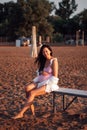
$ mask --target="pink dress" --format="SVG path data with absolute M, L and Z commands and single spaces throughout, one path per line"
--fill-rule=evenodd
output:
M 43 71 L 48 73 L 48 74 L 44 76 L 43 74 L 39 75 L 33 80 L 35 84 L 37 81 L 38 83 L 37 88 L 42 87 L 40 86 L 46 85 L 46 90 L 44 91 L 49 92 L 50 92 L 54 90 L 58 90 L 59 86 L 57 84 L 59 79 L 53 76 L 52 71 L 52 67 L 51 66 L 54 59 L 52 59 L 51 58 L 50 63 L 47 68 L 46 66 L 43 70 Z

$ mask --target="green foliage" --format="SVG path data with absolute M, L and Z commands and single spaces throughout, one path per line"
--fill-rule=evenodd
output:
M 6 32 L 6 36 L 8 36 L 12 38 L 12 39 L 16 39 L 18 37 L 22 36 L 31 37 L 32 25 L 36 26 L 37 30 L 37 35 L 39 35 L 39 34 L 44 36 L 51 35 L 53 31 L 53 29 L 50 23 L 48 23 L 48 19 L 49 15 L 51 12 L 53 8 L 53 3 L 49 3 L 49 1 L 47 0 L 18 0 L 18 3 L 10 2 L 6 3 L 2 5 L 1 3 L 0 5 L 1 9 L 0 10 L 0 14 L 5 17 L 0 18 L 3 20 L 0 23 L 0 29 L 2 30 L 4 27 L 4 31 L 3 34 L 5 34 Z M 2 31 L 1 32 L 0 30 L 0 35 L 2 35 Z M 4 22 L 7 21 L 7 23 Z M 3 10 L 4 8 L 4 12 Z M 6 31 L 7 28 L 7 32 Z
M 85 34 L 87 34 L 87 9 L 85 9 L 77 15 L 73 17 L 74 21 L 77 23 L 79 23 L 78 30 L 84 30 Z
M 63 28 L 64 20 L 57 16 L 50 16 L 49 21 L 52 25 L 54 29 L 54 33 L 58 32 L 62 33 L 63 32 Z
M 51 11 L 52 5 L 46 0 L 32 0 L 34 1 L 30 0 L 27 0 L 26 5 L 26 11 L 25 9 L 26 13 L 24 15 L 25 20 L 24 29 L 25 27 L 27 32 L 28 30 L 27 34 L 31 35 L 31 31 L 30 31 L 33 25 L 37 27 L 37 33 L 41 35 L 50 35 L 51 32 L 52 34 L 52 27 L 48 22 L 48 18 Z
M 7 2 L 9 3 L 5 3 L 3 4 L 2 13 L 0 13 L 4 16 L 3 19 L 1 17 L 2 21 L 1 23 L 2 25 L 0 28 L 1 29 L 0 33 L 1 37 L 2 35 L 10 37 L 10 39 L 15 39 L 17 35 L 18 28 L 19 28 L 21 24 L 22 27 L 23 22 L 23 18 L 22 11 L 21 7 L 16 3 L 12 2 Z
M 76 10 L 77 6 L 77 5 L 75 2 L 75 0 L 61 0 L 63 1 L 59 3 L 59 9 L 56 9 L 56 14 L 58 15 L 50 15 L 51 12 L 54 8 L 54 4 L 49 2 L 48 0 L 18 0 L 18 3 L 10 2 L 2 4 L 0 4 L 0 36 L 4 36 L 8 37 L 13 40 L 22 36 L 29 37 L 31 37 L 32 25 L 36 26 L 37 34 L 37 38 L 40 34 L 43 38 L 43 39 L 47 36 L 53 37 L 53 41 L 56 42 L 61 42 L 66 34 L 69 35 L 75 35 L 76 31 L 80 29 L 85 31 L 85 35 L 87 32 L 87 9 L 86 9 L 77 15 L 72 18 L 70 18 L 71 14 Z
M 68 20 L 70 18 L 71 14 L 75 13 L 73 12 L 76 11 L 77 6 L 78 6 L 75 2 L 75 0 L 62 0 L 62 2 L 59 2 L 59 9 L 56 9 L 56 15 L 58 15 L 63 19 Z
M 55 33 L 53 36 L 53 42 L 62 42 L 63 40 L 63 35 L 59 33 Z

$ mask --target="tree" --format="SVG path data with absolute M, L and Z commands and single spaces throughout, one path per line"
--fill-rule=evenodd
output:
M 8 36 L 10 36 L 15 39 L 15 37 L 16 39 L 18 35 L 19 37 L 19 32 L 18 31 L 21 25 L 22 27 L 24 23 L 23 12 L 21 6 L 20 6 L 16 3 L 9 3 L 8 14 L 8 19 L 7 17 L 8 21 L 8 24 L 9 22 L 8 27 L 9 29 Z
M 53 31 L 53 29 L 51 25 L 51 24 L 48 23 L 48 19 L 51 12 L 53 8 L 53 3 L 49 3 L 49 1 L 47 0 L 18 0 L 18 2 L 17 3 L 11 2 L 5 3 L 2 5 L 0 5 L 1 9 L 0 7 L 0 16 L 2 16 L 4 17 L 1 17 L 0 30 L 2 27 L 2 31 L 4 27 L 4 30 L 3 34 L 10 37 L 11 38 L 15 40 L 17 38 L 21 36 L 30 37 L 31 35 L 32 26 L 36 26 L 37 30 L 37 34 L 40 35 L 40 34 L 45 36 L 47 35 L 51 35 Z M 3 9 L 4 7 L 4 11 L 3 13 Z M 0 32 L 1 33 L 2 33 L 1 29 Z
M 62 0 L 62 2 L 59 2 L 59 9 L 56 8 L 56 10 L 55 14 L 58 15 L 63 19 L 68 20 L 72 14 L 76 11 L 78 5 L 76 4 L 75 0 Z
M 15 40 L 13 39 L 17 38 L 18 34 L 18 30 L 21 24 L 22 27 L 23 19 L 22 10 L 20 6 L 16 3 L 12 2 L 7 2 L 9 3 L 4 3 L 2 7 L 1 3 L 0 6 L 1 7 L 3 8 L 0 8 L 0 19 L 1 17 L 0 26 L 0 34 L 1 36 L 5 36 L 10 37 L 8 38 Z
M 2 23 L 4 18 L 3 11 L 4 11 L 3 8 L 3 4 L 0 3 L 0 25 Z
M 85 10 L 83 11 L 79 14 L 79 22 L 81 30 L 84 30 L 86 35 L 87 33 L 87 9 L 83 9 Z
M 73 17 L 73 20 L 76 21 L 74 22 L 78 24 L 78 28 L 75 29 L 77 30 L 84 31 L 85 35 L 86 35 L 87 33 L 87 9 L 84 9 L 83 11 Z M 86 36 L 85 36 L 85 37 L 86 37 Z
M 37 33 L 41 35 L 51 35 L 52 31 L 53 31 L 52 26 L 48 23 L 48 19 L 49 15 L 52 10 L 53 6 L 53 3 L 50 3 L 46 0 L 35 0 L 31 1 L 33 0 L 29 0 L 23 1 L 25 0 L 19 0 L 19 2 L 18 2 L 20 5 L 23 11 L 24 23 L 24 25 L 20 27 L 19 31 L 21 35 L 21 31 L 24 31 L 24 35 L 27 36 L 31 36 L 31 32 L 32 26 L 36 26 L 37 30 Z

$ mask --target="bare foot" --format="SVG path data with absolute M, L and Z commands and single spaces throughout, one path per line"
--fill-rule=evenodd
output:
M 23 117 L 23 115 L 21 114 L 19 114 L 11 118 L 14 119 L 18 119 Z

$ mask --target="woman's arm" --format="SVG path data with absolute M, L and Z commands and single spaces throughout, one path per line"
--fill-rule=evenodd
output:
M 53 61 L 52 66 L 53 72 L 53 76 L 58 77 L 58 62 L 57 58 L 54 58 Z

